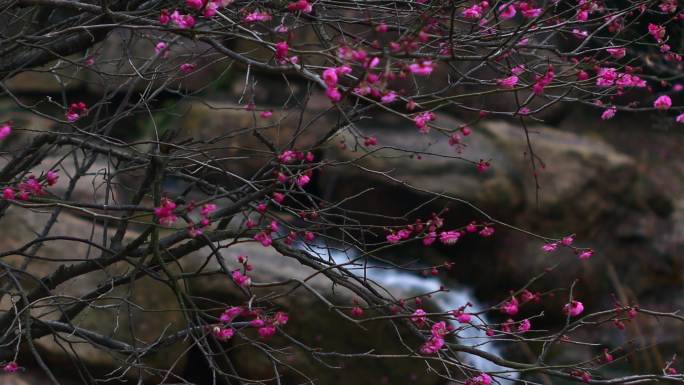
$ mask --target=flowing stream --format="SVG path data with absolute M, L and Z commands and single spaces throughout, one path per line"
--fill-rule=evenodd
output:
M 424 277 L 414 273 L 397 269 L 380 267 L 366 269 L 366 277 L 383 287 L 396 296 L 406 297 L 439 291 L 441 287 L 448 288 L 449 292 L 441 292 L 432 296 L 431 300 L 438 306 L 440 310 L 446 312 L 457 309 L 469 302 L 468 312 L 477 312 L 483 308 L 474 297 L 468 288 L 460 287 L 441 280 L 436 277 Z M 496 345 L 490 342 L 483 329 L 472 327 L 466 327 L 459 331 L 456 337 L 460 344 L 474 347 L 491 354 L 501 357 L 502 353 Z M 352 259 L 359 253 L 355 250 L 343 250 L 332 247 L 314 246 L 310 245 L 299 245 L 304 250 L 314 253 L 324 259 L 331 259 L 337 263 L 343 263 Z M 472 366 L 484 372 L 492 372 L 501 371 L 507 369 L 478 356 L 464 354 L 464 360 Z M 513 384 L 518 377 L 517 373 L 514 372 L 496 376 L 499 384 Z M 480 315 L 480 320 L 473 316 L 471 323 L 475 325 L 489 322 L 485 315 Z M 359 275 L 363 275 L 363 269 L 349 269 Z M 454 327 L 463 326 L 454 320 L 450 321 Z M 507 380 L 501 377 L 507 377 Z

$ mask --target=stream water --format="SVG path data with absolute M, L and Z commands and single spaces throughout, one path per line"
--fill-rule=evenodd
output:
M 406 297 L 439 291 L 442 286 L 450 291 L 442 292 L 433 295 L 431 299 L 442 311 L 447 312 L 459 308 L 467 303 L 471 304 L 467 312 L 477 312 L 483 308 L 474 297 L 470 289 L 444 281 L 437 277 L 425 277 L 415 273 L 394 268 L 387 268 L 379 267 L 366 269 L 366 277 L 384 288 L 394 295 L 400 297 Z M 474 347 L 491 354 L 502 357 L 502 352 L 495 344 L 490 342 L 483 328 L 471 327 L 461 328 L 455 337 L 460 344 Z M 333 259 L 337 264 L 346 262 L 358 255 L 358 251 L 351 249 L 344 250 L 332 247 L 300 245 L 301 248 L 319 255 L 323 259 Z M 465 354 L 463 360 L 470 365 L 484 372 L 495 372 L 507 369 L 478 356 Z M 516 372 L 500 375 L 497 379 L 500 384 L 513 384 L 518 377 Z M 472 317 L 472 325 L 488 323 L 486 316 L 482 315 L 479 319 Z M 359 275 L 363 273 L 363 269 L 349 269 Z M 454 327 L 463 326 L 453 319 L 452 323 Z

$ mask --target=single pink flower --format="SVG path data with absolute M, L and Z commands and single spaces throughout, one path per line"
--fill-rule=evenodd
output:
M 652 23 L 649 23 L 647 29 L 648 27 L 648 32 L 656 41 L 661 42 L 664 38 L 666 34 L 666 30 L 664 26 L 657 25 Z
M 303 13 L 307 14 L 312 12 L 312 6 L 309 2 L 308 0 L 299 0 L 288 4 L 287 9 L 291 12 L 295 12 L 300 11 Z
M 425 355 L 429 355 L 436 354 L 444 345 L 444 339 L 440 337 L 431 337 L 426 343 L 421 346 L 420 352 Z
M 4 140 L 5 139 L 12 133 L 12 129 L 9 123 L 6 122 L 1 125 L 0 126 L 0 140 Z
M 190 8 L 197 10 L 201 9 L 204 5 L 204 0 L 185 0 L 185 4 Z
M 540 8 L 530 8 L 522 10 L 521 11 L 523 17 L 530 19 L 539 17 L 542 13 L 542 9 Z
M 251 278 L 245 274 L 243 274 L 238 270 L 234 270 L 232 273 L 232 277 L 234 281 L 238 286 L 243 287 L 249 286 L 251 283 Z
M 224 342 L 230 339 L 234 336 L 235 332 L 233 328 L 222 328 L 217 326 L 213 328 L 213 333 L 216 338 L 220 341 Z
M 227 309 L 222 313 L 220 317 L 220 321 L 224 323 L 229 323 L 233 321 L 236 317 L 242 313 L 243 309 L 239 307 L 234 306 Z
M 426 312 L 422 309 L 416 309 L 412 315 L 411 317 L 411 321 L 420 327 L 421 326 L 426 322 Z
M 515 297 L 511 297 L 511 299 L 503 303 L 500 308 L 500 311 L 505 314 L 509 315 L 513 315 L 517 314 L 519 310 L 518 303 L 517 299 Z
M 387 242 L 393 244 L 398 243 L 402 238 L 401 236 L 395 233 L 392 233 L 386 236 L 386 238 Z
M 300 175 L 297 179 L 297 185 L 301 187 L 302 187 L 309 183 L 310 182 L 310 178 L 308 175 L 304 174 L 302 175 Z
M 428 233 L 427 233 L 423 239 L 422 241 L 423 245 L 428 246 L 432 245 L 435 241 L 437 239 L 437 235 L 436 232 L 432 231 Z
M 363 309 L 358 306 L 356 306 L 351 309 L 351 315 L 356 318 L 362 317 L 364 313 Z
M 15 199 L 15 194 L 13 189 L 8 187 L 3 190 L 3 199 L 7 199 L 11 200 Z
M 381 102 L 384 104 L 390 104 L 397 100 L 397 96 L 396 92 L 392 91 L 390 91 L 381 97 Z
M 482 6 L 476 4 L 472 6 L 467 8 L 462 11 L 462 16 L 467 19 L 479 19 L 482 15 Z
M 511 89 L 515 87 L 517 85 L 518 81 L 518 76 L 514 75 L 505 78 L 497 80 L 498 85 L 503 88 L 506 89 Z
M 482 373 L 479 375 L 471 378 L 467 380 L 466 379 L 465 385 L 491 385 L 492 383 L 492 377 L 485 373 Z
M 552 243 L 548 243 L 543 245 L 542 248 L 545 252 L 551 252 L 555 251 L 558 245 L 557 241 Z
M 626 49 L 622 47 L 618 48 L 607 48 L 606 50 L 612 57 L 616 59 L 620 59 L 626 56 Z
M 249 23 L 254 23 L 262 21 L 268 21 L 272 19 L 272 17 L 269 13 L 265 12 L 258 11 L 254 11 L 245 16 L 244 22 Z
M 460 311 L 456 317 L 457 321 L 461 323 L 469 323 L 471 320 L 471 315 L 467 313 L 461 312 Z
M 584 311 L 584 307 L 582 303 L 578 301 L 574 300 L 569 303 L 564 305 L 563 308 L 563 314 L 573 316 L 577 316 L 583 312 Z
M 265 339 L 272 337 L 275 333 L 276 329 L 274 325 L 266 325 L 264 326 L 259 328 L 258 331 L 260 338 Z
M 285 61 L 289 52 L 289 46 L 287 42 L 286 41 L 282 41 L 275 44 L 275 57 L 276 61 L 281 62 Z
M 218 11 L 219 5 L 216 1 L 209 1 L 204 8 L 203 13 L 203 17 L 206 18 L 210 18 L 214 16 L 215 16 Z
M 469 233 L 473 233 L 477 231 L 477 224 L 474 222 L 470 222 L 466 227 L 466 231 Z
M 160 24 L 165 25 L 169 23 L 170 21 L 170 17 L 169 13 L 167 9 L 162 9 L 160 13 L 159 20 Z
M 617 111 L 616 107 L 615 106 L 611 106 L 603 111 L 601 117 L 602 120 L 607 120 L 612 119 L 615 115 Z
M 171 21 L 180 29 L 188 29 L 194 27 L 195 23 L 195 18 L 191 15 L 184 15 L 180 14 L 176 9 L 170 16 Z
M 420 76 L 426 76 L 430 75 L 433 70 L 434 66 L 432 62 L 433 61 L 423 61 L 419 63 L 414 63 L 409 65 L 409 71 L 415 75 Z
M 378 144 L 377 139 L 377 138 L 373 136 L 369 136 L 364 138 L 364 146 L 370 147 L 368 146 L 374 146 Z
M 12 362 L 9 362 L 3 366 L 3 371 L 7 373 L 13 373 L 17 372 L 19 368 L 18 364 L 14 361 L 10 361 Z
M 671 107 L 672 103 L 671 99 L 669 96 L 665 95 L 661 95 L 655 100 L 653 105 L 656 109 L 661 110 L 667 110 Z
M 328 87 L 325 92 L 327 97 L 329 98 L 331 102 L 336 103 L 340 102 L 342 99 L 342 95 L 337 87 Z
M 452 245 L 456 243 L 459 239 L 461 235 L 462 234 L 458 231 L 443 231 L 445 232 L 441 232 L 439 237 L 442 244 L 448 245 Z
M 525 319 L 519 324 L 518 328 L 518 332 L 520 333 L 523 333 L 529 331 L 531 327 L 531 323 L 530 323 L 529 319 Z
M 208 216 L 212 214 L 217 209 L 217 205 L 212 203 L 207 203 L 202 206 L 200 213 L 203 216 Z
M 155 53 L 163 57 L 166 57 L 167 52 L 168 53 L 167 49 L 168 47 L 167 43 L 163 42 L 158 42 L 155 46 Z
M 525 72 L 525 65 L 521 65 L 523 64 L 515 66 L 511 69 L 511 73 L 514 75 L 518 76 Z
M 196 64 L 192 63 L 182 63 L 179 68 L 182 73 L 184 74 L 188 74 L 192 73 L 195 69 L 196 68 Z
M 423 112 L 414 117 L 414 122 L 420 133 L 425 134 L 429 131 L 429 127 L 428 123 L 436 119 L 434 113 L 430 112 Z
M 278 311 L 274 316 L 273 320 L 273 324 L 277 326 L 284 325 L 289 321 L 289 317 L 287 313 L 280 311 Z
M 509 5 L 504 4 L 499 7 L 499 17 L 503 20 L 507 20 L 511 19 L 515 17 L 517 13 L 516 8 L 513 4 L 507 4 Z
M 484 228 L 480 230 L 478 234 L 483 237 L 489 237 L 494 234 L 495 230 L 493 227 L 485 226 Z
M 296 152 L 291 150 L 284 150 L 278 157 L 278 161 L 279 159 L 280 163 L 287 164 L 293 163 L 296 160 L 297 156 Z
M 581 260 L 585 260 L 588 259 L 592 257 L 594 253 L 593 250 L 589 249 L 587 249 L 582 251 L 578 254 L 578 258 Z
M 52 186 L 56 184 L 59 177 L 55 171 L 49 170 L 46 174 L 45 176 L 48 186 Z
M 263 319 L 257 318 L 249 322 L 249 325 L 250 327 L 259 328 L 265 325 L 266 325 L 266 323 Z

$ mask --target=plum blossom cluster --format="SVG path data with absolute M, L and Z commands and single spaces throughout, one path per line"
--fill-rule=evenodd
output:
M 623 331 L 626 327 L 626 322 L 629 322 L 637 317 L 639 310 L 639 305 L 631 306 L 625 306 L 620 303 L 617 299 L 614 299 L 614 315 L 612 319 L 614 326 L 618 329 Z
M 47 194 L 46 188 L 55 185 L 59 177 L 56 171 L 50 170 L 49 169 L 44 175 L 37 177 L 33 175 L 29 175 L 25 180 L 17 184 L 16 187 L 5 187 L 2 192 L 2 199 L 26 201 L 32 196 L 42 196 Z
M 154 208 L 154 214 L 160 224 L 167 226 L 174 224 L 178 218 L 175 214 L 175 211 L 177 206 L 175 202 L 165 197 L 161 199 L 161 206 Z
M 386 237 L 387 243 L 394 244 L 412 239 L 421 239 L 423 246 L 430 246 L 437 242 L 449 246 L 454 245 L 464 235 L 470 233 L 476 233 L 483 237 L 488 237 L 494 234 L 494 228 L 487 224 L 478 224 L 475 220 L 462 228 L 450 230 L 441 230 L 444 225 L 443 219 L 438 215 L 433 213 L 432 218 L 428 220 L 424 223 L 420 218 L 416 222 L 403 228 L 390 232 Z
M 420 352 L 425 355 L 431 355 L 435 354 L 441 350 L 445 343 L 445 336 L 453 330 L 453 326 L 447 325 L 445 321 L 441 321 L 434 324 L 431 328 L 431 334 L 427 341 L 420 347 Z
M 287 41 L 282 41 L 275 44 L 275 61 L 279 64 L 286 64 L 288 63 L 297 64 L 299 60 L 297 56 L 288 56 L 290 47 Z
M 18 371 L 19 369 L 18 363 L 14 361 L 10 361 L 2 366 L 2 369 L 4 373 L 14 373 Z
M 290 150 L 285 150 L 278 156 L 278 160 L 281 165 L 281 169 L 276 174 L 277 181 L 282 184 L 287 186 L 287 184 L 293 181 L 296 186 L 300 187 L 304 187 L 311 181 L 311 177 L 313 170 L 306 168 L 302 169 L 298 167 L 298 171 L 294 172 L 290 172 L 290 169 L 286 166 L 297 163 L 300 166 L 314 161 L 314 157 L 313 153 Z
M 575 254 L 577 255 L 580 260 L 586 260 L 592 257 L 594 253 L 593 249 L 583 248 L 578 248 L 573 246 L 574 239 L 574 235 L 568 235 L 557 241 L 551 242 L 545 244 L 541 247 L 543 251 L 550 253 L 556 251 L 560 245 L 561 246 L 566 247 L 572 249 Z
M 212 203 L 205 203 L 201 208 L 199 213 L 200 217 L 199 221 L 196 224 L 191 221 L 188 225 L 188 230 L 190 234 L 193 238 L 199 235 L 203 234 L 204 229 L 211 225 L 211 216 L 217 209 L 217 205 Z M 194 205 L 191 205 L 187 208 L 188 212 L 192 212 L 194 208 Z
M 0 125 L 0 141 L 4 140 L 8 137 L 9 137 L 12 132 L 12 128 L 10 122 L 6 122 L 1 124 Z
M 279 228 L 278 221 L 272 220 L 263 230 L 257 233 L 254 237 L 254 239 L 262 244 L 262 246 L 267 247 L 271 245 L 273 241 L 272 234 L 277 234 Z
M 220 8 L 228 6 L 232 4 L 234 0 L 185 0 L 185 4 L 187 8 L 187 14 L 177 9 L 171 12 L 167 9 L 163 9 L 160 14 L 159 19 L 160 24 L 165 25 L 172 23 L 174 27 L 181 29 L 190 29 L 194 27 L 197 21 L 194 15 L 209 19 L 215 16 Z
M 514 1 L 500 2 L 493 6 L 489 1 L 466 2 L 455 10 L 446 5 L 438 5 L 420 18 L 420 24 L 406 33 L 394 34 L 394 29 L 384 21 L 372 22 L 372 30 L 376 38 L 364 42 L 340 41 L 332 64 L 324 68 L 321 75 L 327 97 L 334 103 L 340 103 L 346 96 L 353 95 L 392 106 L 404 99 L 407 111 L 414 111 L 417 105 L 407 90 L 395 85 L 408 77 L 429 77 L 439 66 L 436 57 L 454 55 L 452 37 L 446 38 L 445 28 L 448 23 L 451 29 L 453 10 L 469 25 L 484 36 L 495 36 L 517 23 L 526 24 L 534 31 L 542 24 L 558 23 L 565 18 L 573 22 L 573 27 L 567 31 L 582 39 L 595 38 L 590 32 L 597 24 L 606 23 L 608 33 L 619 34 L 624 30 L 627 18 L 638 17 L 646 12 L 646 5 L 639 6 L 638 12 L 623 14 L 600 2 L 587 0 L 578 0 L 570 13 L 553 8 L 544 8 L 540 2 L 528 1 Z M 511 73 L 495 82 L 503 89 L 513 89 L 520 84 L 525 72 L 533 95 L 542 96 L 556 81 L 566 85 L 575 78 L 588 87 L 592 76 L 598 88 L 612 88 L 599 95 L 621 95 L 629 88 L 647 88 L 647 82 L 637 74 L 642 68 L 624 64 L 631 53 L 627 44 L 616 44 L 601 49 L 601 55 L 572 56 L 567 60 L 576 67 L 568 71 L 562 62 L 537 64 L 537 68 L 518 63 L 512 65 Z M 683 60 L 667 43 L 669 39 L 666 25 L 650 23 L 646 32 L 656 43 L 665 60 Z M 532 39 L 522 35 L 491 59 L 497 63 L 527 51 Z M 246 25 L 270 21 L 277 10 L 271 9 L 247 8 L 242 10 Z M 297 63 L 300 58 L 289 55 L 289 41 L 272 41 L 275 51 L 275 61 L 280 64 Z M 435 117 L 433 111 L 416 111 L 411 117 L 421 133 L 427 133 Z M 314 4 L 306 0 L 283 3 L 287 12 L 312 13 Z M 197 11 L 213 8 L 206 0 L 187 0 L 187 7 Z M 678 9 L 677 3 L 667 0 L 658 5 L 659 12 L 675 14 Z M 617 108 L 611 106 L 602 113 L 601 118 L 607 120 L 615 116 Z M 289 32 L 288 26 L 281 24 L 274 30 L 279 33 Z M 517 114 L 526 115 L 531 112 L 527 106 L 521 106 Z M 664 109 L 665 104 L 659 102 L 655 108 Z M 643 36 L 634 43 L 645 44 Z M 684 121 L 684 114 L 677 117 L 677 122 Z M 678 20 L 679 16 L 673 16 L 673 20 Z M 418 1 L 427 6 L 428 2 Z
M 253 266 L 248 262 L 249 258 L 246 256 L 241 255 L 237 257 L 237 262 L 243 265 L 242 270 L 238 269 L 232 271 L 231 275 L 233 280 L 237 286 L 245 288 L 251 285 L 251 278 L 246 273 L 253 270 Z
M 75 122 L 87 113 L 87 105 L 83 102 L 77 102 L 69 105 L 69 107 L 65 113 L 65 116 L 68 122 Z
M 280 206 L 284 205 L 288 191 L 304 188 L 310 183 L 313 170 L 310 166 L 314 161 L 314 153 L 292 150 L 284 150 L 277 156 L 278 168 L 274 171 L 275 177 L 275 184 L 278 189 L 272 193 L 270 199 L 260 202 L 256 205 L 255 210 L 260 216 L 257 223 L 251 217 L 246 220 L 246 226 L 249 230 L 258 226 L 262 228 L 254 235 L 254 239 L 259 242 L 265 247 L 269 247 L 273 241 L 273 236 L 278 234 L 281 226 L 276 220 L 268 220 L 265 215 L 271 205 Z M 299 232 L 291 230 L 284 237 L 283 242 L 291 246 L 300 235 L 307 242 L 313 241 L 315 236 L 312 231 L 306 230 Z M 315 212 L 307 214 L 301 213 L 303 220 L 308 214 L 312 220 L 316 216 Z
M 188 225 L 187 229 L 189 234 L 193 238 L 203 234 L 204 230 L 211 225 L 211 216 L 217 209 L 217 205 L 213 203 L 208 203 L 204 204 L 200 207 L 196 205 L 193 200 L 183 208 L 179 208 L 175 202 L 167 197 L 163 197 L 160 202 L 160 206 L 153 209 L 154 215 L 159 224 L 166 226 L 175 224 L 181 211 L 185 213 L 190 214 L 199 208 L 199 221 L 196 223 L 188 218 Z
M 235 334 L 235 330 L 231 325 L 238 317 L 250 319 L 247 323 L 249 327 L 255 328 L 260 338 L 265 340 L 275 335 L 277 327 L 286 325 L 289 321 L 289 317 L 287 313 L 279 311 L 272 315 L 268 315 L 259 309 L 251 309 L 235 306 L 225 309 L 219 318 L 221 325 L 213 326 L 212 332 L 217 339 L 221 341 L 226 341 L 232 338 Z
M 516 1 L 514 2 L 505 2 L 498 7 L 496 16 L 492 13 L 492 21 L 494 21 L 497 16 L 501 19 L 506 20 L 510 20 L 514 18 L 519 14 L 525 19 L 533 19 L 538 17 L 542 14 L 543 8 L 535 7 L 532 2 L 524 1 Z M 490 1 L 481 1 L 462 9 L 461 14 L 464 19 L 474 21 L 478 21 L 479 26 L 485 26 L 489 21 L 483 18 L 490 9 Z
M 517 296 L 513 295 L 499 306 L 499 311 L 504 314 L 509 316 L 513 316 L 519 313 L 520 306 L 529 303 L 541 303 L 541 294 L 537 292 L 535 293 L 525 289 Z M 520 333 L 525 333 L 531 329 L 531 321 L 528 319 L 524 319 L 520 321 L 516 321 L 509 317 L 506 321 L 501 324 L 501 331 L 505 333 L 511 333 L 515 332 Z M 493 336 L 494 331 L 488 328 L 487 333 L 489 336 Z
M 491 376 L 485 373 L 482 373 L 478 375 L 470 378 L 465 381 L 465 385 L 489 385 L 493 384 Z
M 381 57 L 368 53 L 365 49 L 354 49 L 348 46 L 341 46 L 337 52 L 337 57 L 342 64 L 338 66 L 326 68 L 322 73 L 321 77 L 327 87 L 326 92 L 327 97 L 334 103 L 339 103 L 343 97 L 343 90 L 340 86 L 340 81 L 346 75 L 351 75 L 356 67 L 358 74 L 351 91 L 354 95 L 371 98 L 377 100 L 383 104 L 391 104 L 399 100 L 400 94 L 395 90 L 388 88 L 388 83 L 397 80 L 405 79 L 411 74 L 421 77 L 428 76 L 433 72 L 435 65 L 432 60 L 424 60 L 408 63 L 401 61 L 396 63 L 388 70 L 382 67 Z M 411 45 L 406 39 L 401 42 L 390 42 L 389 46 L 392 52 L 411 51 L 417 49 L 417 46 L 409 48 Z M 418 35 L 417 40 L 427 42 L 427 30 L 422 30 Z M 386 32 L 386 28 L 380 26 L 376 30 L 382 33 Z M 416 107 L 412 107 L 408 105 L 411 110 Z

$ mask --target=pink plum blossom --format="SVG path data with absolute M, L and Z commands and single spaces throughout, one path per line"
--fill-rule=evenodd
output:
M 667 110 L 671 107 L 672 103 L 671 99 L 669 96 L 665 95 L 661 95 L 655 100 L 653 105 L 656 109 L 661 110 Z
M 19 368 L 18 364 L 14 361 L 10 361 L 12 362 L 9 362 L 3 366 L 3 371 L 6 373 L 13 373 L 17 372 Z
M 172 224 L 176 222 L 177 218 L 173 213 L 176 208 L 176 204 L 172 201 L 167 198 L 163 198 L 161 201 L 161 206 L 154 209 L 154 213 L 158 220 L 160 224 L 167 226 Z
M 601 117 L 602 120 L 607 120 L 612 119 L 615 115 L 617 111 L 616 107 L 612 106 L 603 111 Z
M 0 126 L 0 140 L 4 140 L 12 133 L 12 129 L 10 124 L 6 122 L 1 125 Z
M 251 283 L 251 278 L 245 274 L 244 274 L 239 270 L 234 270 L 232 273 L 232 277 L 234 281 L 238 286 L 243 287 L 249 286 Z
M 518 76 L 514 75 L 505 78 L 497 80 L 498 85 L 505 89 L 511 89 L 515 87 L 518 82 Z
M 571 302 L 564 305 L 562 311 L 563 309 L 563 314 L 573 316 L 577 316 L 583 312 L 584 311 L 584 307 L 581 301 L 572 300 Z
M 413 74 L 419 76 L 426 76 L 431 74 L 433 70 L 434 67 L 432 61 L 422 61 L 419 63 L 414 63 L 409 65 L 409 71 Z

